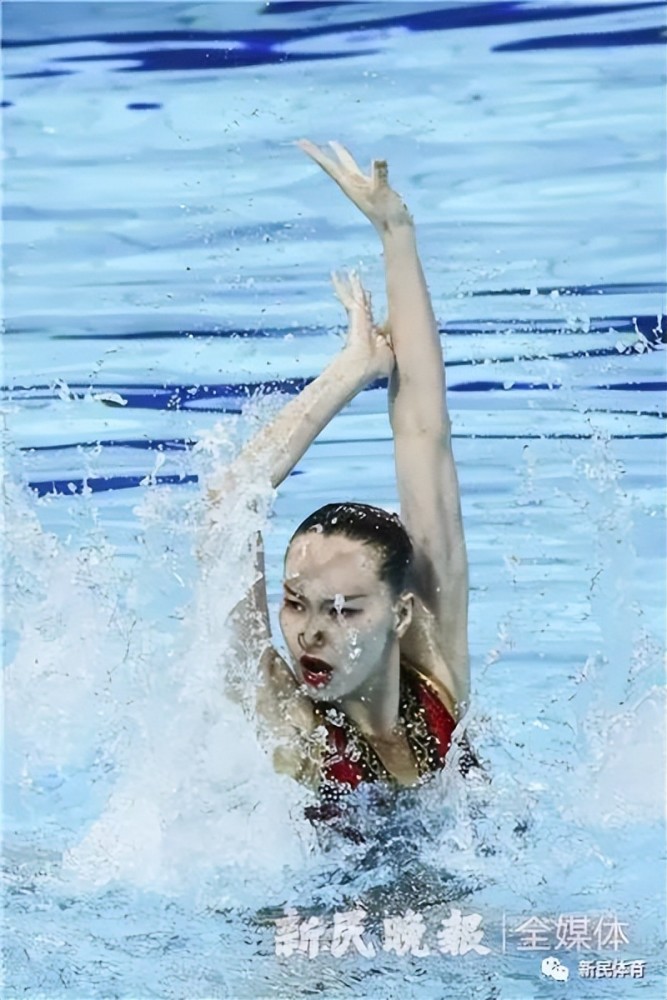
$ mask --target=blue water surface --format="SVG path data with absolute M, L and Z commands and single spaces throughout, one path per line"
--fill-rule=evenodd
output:
M 553 996 L 656 1000 L 665 994 L 665 677 L 665 6 L 664 2 L 363 2 L 73 3 L 8 1 L 3 5 L 4 263 L 3 409 L 5 433 L 5 996 L 13 998 L 194 998 L 331 997 L 520 1000 Z M 201 482 L 340 350 L 344 316 L 328 278 L 332 268 L 359 267 L 381 319 L 384 299 L 381 248 L 373 228 L 293 143 L 300 137 L 344 142 L 365 166 L 383 156 L 416 221 L 420 251 L 442 336 L 471 571 L 472 705 L 467 723 L 486 777 L 467 785 L 454 773 L 399 802 L 359 804 L 365 844 L 340 843 L 304 821 L 308 794 L 272 771 L 247 718 L 223 696 L 225 614 L 241 595 L 244 537 L 263 529 L 274 627 L 285 545 L 298 521 L 325 501 L 353 499 L 398 509 L 385 384 L 373 384 L 330 422 L 274 498 L 263 491 L 255 524 L 235 524 L 205 581 L 196 552 L 201 540 Z M 334 927 L 359 909 L 367 948 L 335 949 Z M 426 932 L 391 948 L 389 921 L 410 911 Z M 545 956 L 556 956 L 570 974 L 565 984 L 541 974 Z M 280 946 L 277 921 L 292 918 L 298 936 Z

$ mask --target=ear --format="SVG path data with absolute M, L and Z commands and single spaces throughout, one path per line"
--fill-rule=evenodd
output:
M 406 633 L 412 621 L 414 606 L 414 595 L 411 593 L 403 593 L 394 606 L 394 629 L 399 639 Z

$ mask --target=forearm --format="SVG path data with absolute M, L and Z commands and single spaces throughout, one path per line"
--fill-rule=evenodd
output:
M 405 223 L 382 232 L 390 328 L 396 363 L 392 384 L 390 417 L 394 428 L 400 427 L 439 434 L 449 433 L 449 422 L 446 404 L 443 358 L 438 329 L 418 252 L 414 225 Z
M 234 461 L 231 470 L 232 474 L 251 468 L 258 468 L 270 478 L 272 488 L 276 488 L 290 473 L 312 442 L 333 417 L 360 391 L 372 380 L 372 376 L 353 364 L 342 350 L 315 380 L 303 389 L 296 398 L 287 403 L 270 423 L 259 431 L 244 447 Z M 210 499 L 217 500 L 216 489 L 209 490 Z

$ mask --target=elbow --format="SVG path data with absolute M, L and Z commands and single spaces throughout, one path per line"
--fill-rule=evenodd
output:
M 412 408 L 408 414 L 398 414 L 394 411 L 389 418 L 395 442 L 400 444 L 402 440 L 407 442 L 412 447 L 417 441 L 420 447 L 431 446 L 439 457 L 445 452 L 451 451 L 451 422 L 447 413 L 433 412 L 432 408 L 428 408 L 424 413 Z

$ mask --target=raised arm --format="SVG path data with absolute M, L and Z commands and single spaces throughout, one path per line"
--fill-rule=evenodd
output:
M 390 375 L 394 363 L 393 352 L 385 333 L 373 324 L 370 298 L 354 271 L 349 276 L 332 274 L 336 292 L 346 309 L 349 324 L 346 345 L 325 370 L 248 442 L 231 464 L 208 486 L 209 528 L 214 531 L 226 504 L 237 490 L 252 504 L 252 492 L 242 486 L 255 477 L 276 487 L 285 479 L 323 428 L 355 395 L 376 378 Z M 231 613 L 232 637 L 227 659 L 235 668 L 225 679 L 227 696 L 243 703 L 243 682 L 256 665 L 258 669 L 256 713 L 261 735 L 273 750 L 274 765 L 279 770 L 309 784 L 317 779 L 317 768 L 310 769 L 301 736 L 308 736 L 314 724 L 311 701 L 299 691 L 290 667 L 272 646 L 266 586 L 262 535 L 257 532 L 248 555 L 254 564 L 253 583 Z
M 419 598 L 412 634 L 405 634 L 406 653 L 429 669 L 428 649 L 433 639 L 443 657 L 430 657 L 430 666 L 460 704 L 469 698 L 468 609 L 468 568 L 457 473 L 451 443 L 451 426 L 446 400 L 445 374 L 439 335 L 417 249 L 415 232 L 410 220 L 382 231 L 390 322 L 397 364 L 390 383 L 389 403 L 402 518 L 412 538 L 416 553 L 416 588 Z
M 467 626 L 468 600 L 468 571 L 457 476 L 451 445 L 450 422 L 446 403 L 444 366 L 438 330 L 418 253 L 413 221 L 399 195 L 388 186 L 386 161 L 374 161 L 370 177 L 362 172 L 347 149 L 337 143 L 329 143 L 335 156 L 328 155 L 305 139 L 297 144 L 325 170 L 374 225 L 383 244 L 389 309 L 389 327 L 397 363 L 390 384 L 390 408 L 401 515 L 415 547 L 416 614 L 402 644 L 407 655 L 445 684 L 459 703 L 467 702 L 469 691 L 469 668 Z
M 266 476 L 274 489 L 288 476 L 312 442 L 334 416 L 362 389 L 377 378 L 390 375 L 394 362 L 392 348 L 384 331 L 373 323 L 370 296 L 363 287 L 355 271 L 348 274 L 331 273 L 337 295 L 345 307 L 348 317 L 348 331 L 345 346 L 318 377 L 282 408 L 275 418 L 249 441 L 226 470 L 222 487 L 212 484 L 208 487 L 208 498 L 213 507 L 224 498 L 239 479 L 256 472 Z

